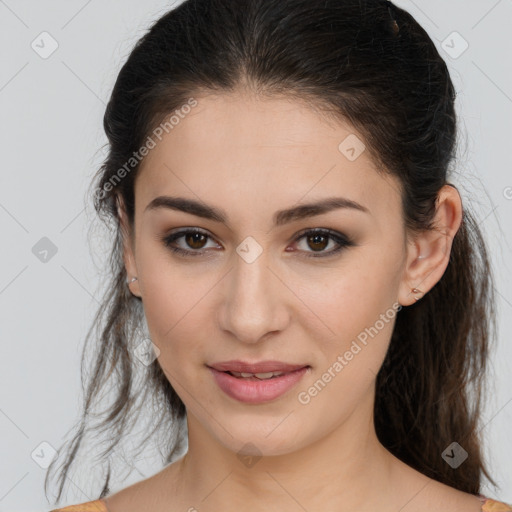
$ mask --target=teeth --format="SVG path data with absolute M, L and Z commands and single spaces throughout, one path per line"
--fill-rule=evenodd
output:
M 260 379 L 268 379 L 277 376 L 281 375 L 285 372 L 273 372 L 259 373 L 251 374 L 253 373 L 237 372 L 231 371 L 230 373 L 237 377 L 247 378 L 256 377 Z
M 268 379 L 274 376 L 274 372 L 268 372 L 264 373 L 258 373 L 254 374 L 254 376 L 260 379 Z M 248 375 L 246 374 L 242 374 L 243 377 Z M 249 375 L 251 375 L 250 373 Z

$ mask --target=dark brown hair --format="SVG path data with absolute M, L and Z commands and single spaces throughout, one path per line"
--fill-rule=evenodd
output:
M 134 181 L 140 165 L 136 165 L 112 186 L 108 185 L 162 120 L 197 94 L 214 92 L 227 93 L 243 86 L 261 95 L 283 94 L 319 107 L 339 120 L 347 120 L 363 135 L 368 150 L 383 173 L 396 175 L 401 185 L 404 222 L 409 234 L 432 229 L 438 191 L 447 183 L 455 158 L 456 136 L 455 91 L 446 65 L 429 36 L 410 14 L 386 1 L 366 0 L 187 0 L 157 20 L 138 42 L 119 73 L 103 119 L 109 152 L 97 175 L 93 196 L 95 209 L 113 233 L 105 296 L 94 322 L 86 340 L 98 340 L 90 373 L 82 362 L 82 375 L 88 372 L 83 416 L 72 440 L 66 444 L 66 458 L 60 474 L 59 499 L 70 468 L 81 446 L 92 446 L 84 441 L 87 432 L 109 438 L 98 462 L 106 474 L 98 492 L 101 498 L 110 492 L 112 453 L 140 412 L 141 407 L 151 401 L 156 421 L 141 446 L 164 425 L 163 462 L 167 465 L 184 445 L 173 429 L 186 417 L 184 405 L 166 378 L 157 359 L 140 373 L 142 378 L 136 387 L 137 363 L 133 355 L 138 329 L 144 321 L 141 301 L 127 290 L 115 194 L 121 194 L 131 226 L 134 219 Z M 376 380 L 375 425 L 380 442 L 398 458 L 429 477 L 469 493 L 479 493 L 482 474 L 492 481 L 483 463 L 478 428 L 487 357 L 495 323 L 494 293 L 491 270 L 482 233 L 464 206 L 462 224 L 453 241 L 448 267 L 439 282 L 418 302 L 399 311 L 388 352 Z M 455 440 L 469 453 L 468 459 L 455 470 L 444 461 L 441 453 Z M 92 413 L 108 383 L 114 394 L 111 402 L 99 413 Z

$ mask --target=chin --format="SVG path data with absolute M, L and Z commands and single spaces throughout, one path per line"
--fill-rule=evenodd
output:
M 218 441 L 224 446 L 241 457 L 247 456 L 254 457 L 286 455 L 299 449 L 306 440 L 299 439 L 297 429 L 283 426 L 288 420 L 280 424 L 282 418 L 277 421 L 275 420 L 264 425 L 257 425 L 253 423 L 253 429 L 247 429 L 248 420 L 246 417 L 245 421 L 236 425 L 232 423 L 226 426 L 227 432 L 223 430 L 215 433 Z

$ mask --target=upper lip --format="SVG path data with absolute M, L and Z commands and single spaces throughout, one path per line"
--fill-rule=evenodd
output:
M 229 371 L 245 373 L 255 373 L 278 372 L 290 372 L 309 366 L 304 364 L 293 364 L 277 361 L 268 360 L 252 363 L 236 360 L 227 361 L 210 364 L 208 366 L 219 371 Z

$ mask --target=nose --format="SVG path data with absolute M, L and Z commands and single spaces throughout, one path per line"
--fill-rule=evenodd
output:
M 234 258 L 234 266 L 225 278 L 225 285 L 222 290 L 223 294 L 218 317 L 221 329 L 229 332 L 239 341 L 252 344 L 256 343 L 271 333 L 276 333 L 285 329 L 289 322 L 290 312 L 287 306 L 290 292 L 277 276 L 278 272 L 269 266 L 265 251 L 251 263 L 236 254 Z

